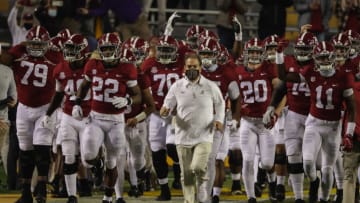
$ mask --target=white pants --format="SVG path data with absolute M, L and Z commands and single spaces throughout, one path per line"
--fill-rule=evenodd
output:
M 147 143 L 146 139 L 147 137 L 147 126 L 145 121 L 138 123 L 134 128 L 132 127 L 125 127 L 125 132 L 127 141 L 129 145 L 129 150 L 131 154 L 131 160 L 132 164 L 137 171 L 141 169 L 145 166 L 145 150 Z
M 98 154 L 100 148 L 104 143 L 106 155 L 105 160 L 105 164 L 109 169 L 113 169 L 116 165 L 116 160 L 121 152 L 121 150 L 125 151 L 126 141 L 124 129 L 125 123 L 123 114 L 118 114 L 119 118 L 117 121 L 105 120 L 101 120 L 97 119 L 94 115 L 90 114 L 90 119 L 89 123 L 85 127 L 83 139 L 81 145 L 81 149 L 82 157 L 86 160 L 92 160 L 96 158 Z
M 150 115 L 149 122 L 149 138 L 150 146 L 151 150 L 156 152 L 157 151 L 164 149 L 166 150 L 166 144 L 170 142 L 167 142 L 167 136 L 171 130 L 171 120 L 170 118 L 166 120 L 160 117 L 159 115 L 153 113 Z
M 35 108 L 29 107 L 19 103 L 17 110 L 16 121 L 17 134 L 19 142 L 20 149 L 24 151 L 33 150 L 33 145 L 38 145 L 51 146 L 54 137 L 55 125 L 50 129 L 44 128 L 40 125 L 41 121 L 47 110 L 49 105 L 46 105 Z M 53 114 L 50 118 L 54 121 L 56 114 Z

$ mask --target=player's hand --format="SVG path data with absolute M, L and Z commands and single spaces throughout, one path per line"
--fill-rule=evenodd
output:
M 49 129 L 52 129 L 54 124 L 51 118 L 49 117 L 51 116 L 45 115 L 42 119 L 40 124 L 41 126 L 41 127 Z
M 130 104 L 132 103 L 130 98 L 124 97 L 114 97 L 112 103 L 115 107 L 115 108 L 120 109 L 128 105 L 132 105 Z
M 235 119 L 233 119 L 227 123 L 228 128 L 229 126 L 230 131 L 235 132 L 233 131 L 237 131 L 239 127 L 239 122 Z
M 273 128 L 273 127 L 277 120 L 278 116 L 275 112 L 275 108 L 273 106 L 269 106 L 266 111 L 264 115 L 263 116 L 263 123 L 265 127 L 265 128 L 269 129 Z
M 75 105 L 74 107 L 73 105 L 72 113 L 72 117 L 78 120 L 81 120 L 83 117 L 83 113 L 82 109 L 80 105 Z
M 126 122 L 126 125 L 130 127 L 135 127 L 138 123 L 137 119 L 134 117 L 133 118 L 129 118 Z
M 235 40 L 238 41 L 242 41 L 243 37 L 242 32 L 242 26 L 237 17 L 236 16 L 235 14 L 232 21 L 233 22 L 232 25 L 234 32 L 235 36 Z
M 214 126 L 215 130 L 222 132 L 224 131 L 223 123 L 222 123 L 218 121 L 214 121 Z
M 166 25 L 164 35 L 168 36 L 172 36 L 170 35 L 172 34 L 175 22 L 175 20 L 173 19 L 178 18 L 182 16 L 178 15 L 176 11 L 169 17 L 169 18 Z
M 345 134 L 347 135 L 344 135 L 342 142 L 342 150 L 346 152 L 351 152 L 353 147 L 353 136 L 349 134 Z

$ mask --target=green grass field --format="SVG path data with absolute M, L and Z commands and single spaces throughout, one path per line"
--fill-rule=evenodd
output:
M 20 195 L 20 191 L 11 191 L 7 190 L 6 181 L 6 177 L 3 168 L 4 167 L 0 167 L 0 203 L 14 203 Z M 233 196 L 230 191 L 231 185 L 231 179 L 229 173 L 226 178 L 221 196 L 221 202 L 225 202 L 229 203 L 234 202 L 247 202 L 245 194 L 241 195 Z M 131 203 L 144 202 L 151 203 L 158 202 L 154 199 L 159 195 L 159 191 L 145 192 L 144 196 L 138 198 L 128 197 L 126 193 L 130 186 L 126 183 L 124 191 L 124 198 L 127 203 Z M 93 191 L 93 197 L 89 197 L 79 198 L 79 203 L 100 203 L 102 198 L 102 192 L 97 190 Z M 178 203 L 183 202 L 182 194 L 181 190 L 172 190 L 172 200 L 167 202 Z M 47 203 L 65 203 L 67 199 L 63 198 L 54 198 L 49 194 Z M 294 202 L 293 195 L 288 185 L 286 189 L 287 191 L 286 195 L 287 199 L 283 203 L 290 203 Z M 262 202 L 266 203 L 271 201 L 268 200 L 267 190 L 265 190 L 261 198 L 258 198 L 258 202 Z M 307 190 L 309 184 L 305 183 L 305 196 L 307 196 Z M 169 182 L 172 183 L 172 179 L 173 178 L 169 177 Z M 333 190 L 331 194 L 335 194 L 335 190 Z M 170 172 L 169 175 L 173 175 Z

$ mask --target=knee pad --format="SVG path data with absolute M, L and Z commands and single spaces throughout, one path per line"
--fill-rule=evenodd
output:
M 51 154 L 50 156 L 51 150 L 51 146 L 44 146 L 36 145 L 35 147 L 34 145 L 35 151 L 35 163 L 38 171 L 38 175 L 41 176 L 48 176 L 49 169 L 51 158 Z
M 288 170 L 290 174 L 299 174 L 304 173 L 303 164 L 304 163 L 288 163 Z
M 161 179 L 166 178 L 168 173 L 168 166 L 166 160 L 166 151 L 164 150 L 158 150 L 160 151 L 152 152 L 153 165 L 157 174 L 158 178 Z
M 230 150 L 229 153 L 229 164 L 236 167 L 241 167 L 242 165 L 242 158 L 241 151 L 239 150 Z M 238 151 L 240 152 L 237 152 Z
M 285 153 L 280 153 L 282 154 L 275 154 L 275 164 L 284 165 L 287 163 L 287 158 Z
M 70 164 L 64 163 L 64 173 L 65 175 L 69 175 L 77 173 L 78 169 L 78 163 L 76 160 L 75 163 Z
M 25 179 L 31 179 L 33 174 L 34 166 L 35 168 L 34 156 L 34 152 L 33 150 L 29 151 L 24 151 L 20 150 L 19 158 L 20 160 L 20 169 L 21 177 Z
M 173 161 L 177 163 L 179 163 L 179 160 L 177 152 L 176 147 L 174 144 L 168 144 L 166 145 L 167 149 L 167 152 L 169 157 L 172 158 Z

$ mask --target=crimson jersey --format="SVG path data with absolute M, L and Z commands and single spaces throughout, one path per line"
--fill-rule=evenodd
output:
M 226 100 L 229 87 L 230 83 L 234 81 L 238 84 L 238 80 L 234 71 L 232 64 L 228 64 L 226 65 L 219 65 L 219 66 L 216 70 L 212 72 L 207 72 L 204 68 L 201 72 L 202 75 L 208 79 L 216 83 L 220 89 L 224 99 Z
M 27 106 L 35 108 L 50 103 L 50 102 L 55 91 L 55 81 L 52 76 L 53 76 L 53 71 L 57 63 L 62 60 L 63 56 L 58 52 L 51 51 L 47 51 L 44 57 L 39 58 L 28 55 L 25 46 L 20 44 L 13 47 L 9 50 L 9 54 L 13 55 L 13 65 L 12 65 L 14 73 L 17 89 L 19 102 Z
M 272 92 L 273 91 L 272 80 L 277 77 L 274 64 L 269 63 L 265 62 L 253 72 L 248 71 L 245 66 L 240 66 L 235 69 L 238 76 L 239 82 L 240 93 L 242 101 L 242 115 L 245 116 L 261 118 L 266 111 L 267 108 L 270 103 Z
M 354 86 L 353 90 L 354 88 L 354 93 L 355 103 L 357 107 L 356 110 L 355 115 L 356 113 L 356 124 L 355 133 L 356 133 L 358 137 L 358 141 L 360 138 L 360 107 L 359 109 L 360 103 L 360 82 L 355 82 Z
M 309 66 L 301 70 L 301 74 L 305 79 L 309 86 L 311 94 L 310 110 L 310 114 L 315 117 L 323 120 L 334 121 L 340 120 L 344 91 L 351 90 L 353 83 L 353 79 L 352 75 L 347 73 L 343 71 L 336 70 L 336 72 L 333 76 L 329 77 L 322 77 L 318 71 L 315 71 L 313 67 Z
M 78 90 L 84 79 L 84 69 L 80 68 L 75 70 L 71 69 L 68 62 L 64 60 L 58 64 L 55 68 L 54 73 L 54 77 L 60 84 L 65 94 L 64 106 L 63 107 L 63 112 L 71 116 L 73 107 L 75 105 L 76 93 Z M 91 107 L 91 102 L 90 100 L 91 96 L 90 91 L 89 91 L 81 104 L 81 105 L 83 112 L 84 117 L 87 117 L 90 111 Z
M 142 104 L 134 104 L 130 106 L 128 106 L 125 112 L 125 117 L 126 119 L 134 117 L 140 113 L 144 110 L 145 105 L 142 101 Z M 144 79 L 144 75 L 142 72 L 138 74 L 138 84 L 140 89 L 142 90 L 146 89 L 150 87 L 150 85 L 149 81 L 145 80 Z
M 92 83 L 91 87 L 92 89 L 92 95 L 91 110 L 101 113 L 108 114 L 118 114 L 123 112 L 125 108 L 119 109 L 115 108 L 112 103 L 114 97 L 126 97 L 127 83 L 130 81 L 137 81 L 137 73 L 136 68 L 134 65 L 127 63 L 120 63 L 115 67 L 109 68 L 105 68 L 101 60 L 94 59 L 90 59 L 85 66 L 84 74 L 89 77 Z
M 354 77 L 355 75 L 355 74 L 359 72 L 358 67 L 359 67 L 358 65 L 360 64 L 356 64 L 356 58 L 354 59 L 347 59 L 343 65 L 339 67 L 337 67 L 339 70 L 344 71 L 347 73 L 349 73 L 353 75 Z
M 164 99 L 166 95 L 172 84 L 183 76 L 184 60 L 177 60 L 177 62 L 165 65 L 158 62 L 156 60 L 153 56 L 150 58 L 146 59 L 143 63 L 141 68 L 144 73 L 144 80 L 150 85 L 150 89 L 152 93 L 154 100 L 157 111 L 162 107 Z
M 308 115 L 310 108 L 310 90 L 307 83 L 306 82 L 294 83 L 288 82 L 286 83 L 287 91 L 287 102 L 289 109 L 290 110 L 297 113 L 304 115 Z M 289 73 L 300 73 L 301 69 L 305 67 L 300 66 L 294 57 L 295 56 L 285 56 L 284 62 L 285 64 L 286 72 Z M 314 67 L 314 65 L 313 61 L 308 64 L 308 66 Z

